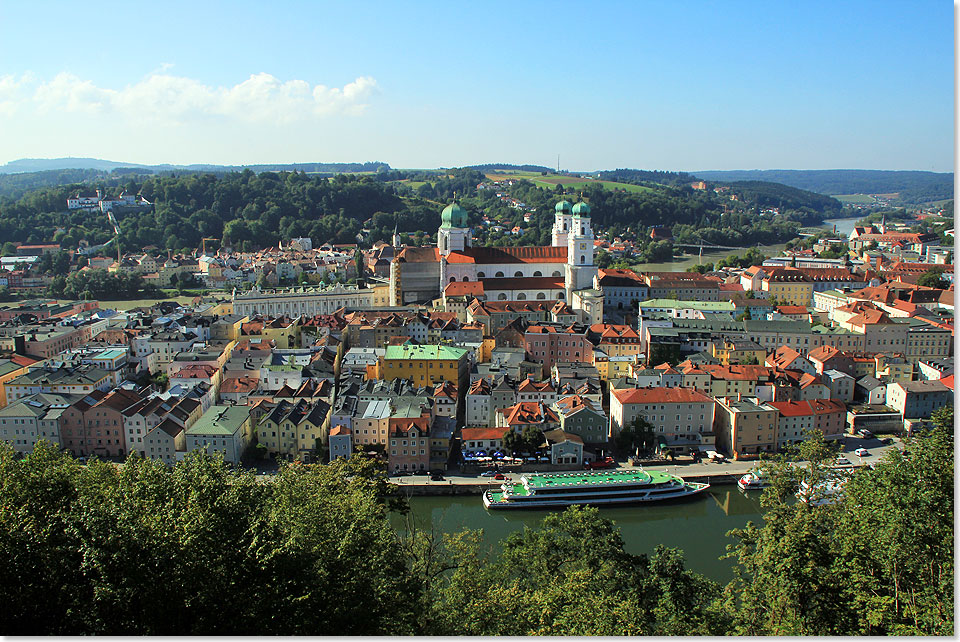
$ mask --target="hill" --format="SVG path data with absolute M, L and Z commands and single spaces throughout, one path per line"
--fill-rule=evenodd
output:
M 166 164 L 151 165 L 113 161 L 91 158 L 66 157 L 53 159 L 18 159 L 0 166 L 0 174 L 8 174 L 73 169 L 89 169 L 105 171 L 112 171 L 120 169 L 132 169 L 143 170 L 143 173 L 157 173 L 181 170 L 188 171 L 221 172 L 234 172 L 249 169 L 256 172 L 271 171 L 300 171 L 308 173 L 354 173 L 383 171 L 391 169 L 388 164 L 380 162 L 348 163 L 303 163 L 235 165 L 197 164 L 186 165 Z
M 828 195 L 853 194 L 898 194 L 896 201 L 906 205 L 953 198 L 953 173 L 941 173 L 921 171 L 835 169 L 837 170 L 708 170 L 695 172 L 696 176 L 704 180 L 725 182 L 736 181 L 762 181 L 775 182 L 801 189 Z

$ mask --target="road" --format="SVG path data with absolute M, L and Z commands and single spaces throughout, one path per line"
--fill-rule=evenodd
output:
M 643 470 L 661 471 L 685 477 L 725 474 L 730 475 L 743 475 L 757 465 L 757 461 L 729 461 L 718 463 L 704 460 L 699 463 L 671 463 L 644 465 Z M 846 434 L 841 452 L 853 465 L 867 465 L 879 461 L 884 453 L 891 448 L 903 448 L 901 440 L 896 437 L 891 445 L 881 445 L 878 438 L 868 440 Z M 444 474 L 444 481 L 432 481 L 428 475 L 407 475 L 389 478 L 391 482 L 401 485 L 473 485 L 487 483 L 492 486 L 497 486 L 504 482 L 488 477 L 482 477 L 478 475 L 465 475 L 452 472 Z M 869 455 L 861 458 L 855 455 L 853 451 L 862 447 L 867 448 Z M 621 463 L 616 469 L 635 470 L 635 468 Z M 520 473 L 509 473 L 506 478 L 515 480 Z

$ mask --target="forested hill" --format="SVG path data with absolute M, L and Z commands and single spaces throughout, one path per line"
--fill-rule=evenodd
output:
M 531 172 L 552 172 L 553 170 L 545 166 L 524 164 L 526 165 L 518 165 L 503 163 L 490 163 L 488 164 L 483 164 L 467 166 L 466 169 L 471 169 L 483 172 L 502 170 Z
M 734 181 L 769 181 L 827 195 L 848 194 L 899 194 L 899 201 L 905 203 L 918 203 L 953 198 L 953 173 L 940 173 L 920 171 L 866 170 L 838 169 L 834 170 L 723 170 L 697 171 L 695 175 L 704 180 L 725 182 Z
M 741 199 L 755 204 L 761 208 L 796 209 L 808 208 L 828 217 L 833 214 L 840 214 L 843 203 L 832 197 L 774 182 L 762 181 L 737 181 L 724 184 Z
M 217 172 L 226 172 L 241 171 L 248 168 L 255 172 L 270 171 L 298 171 L 310 173 L 351 173 L 385 171 L 391 169 L 388 164 L 381 162 L 347 163 L 298 163 L 243 165 L 227 165 L 205 164 L 178 165 L 170 164 L 149 165 L 133 163 L 127 163 L 91 158 L 58 158 L 56 159 L 19 159 L 0 166 L 0 174 L 8 174 L 57 170 L 73 170 L 80 169 L 110 171 L 121 169 L 131 170 L 139 170 L 143 173 L 159 173 L 179 170 Z

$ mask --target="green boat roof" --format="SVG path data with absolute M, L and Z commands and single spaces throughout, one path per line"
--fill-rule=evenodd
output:
M 528 486 L 532 488 L 541 488 L 563 486 L 569 486 L 573 487 L 609 483 L 635 483 L 639 482 L 654 484 L 675 479 L 676 476 L 657 471 L 649 472 L 642 470 L 605 470 L 603 471 L 580 471 L 530 474 L 525 476 Z

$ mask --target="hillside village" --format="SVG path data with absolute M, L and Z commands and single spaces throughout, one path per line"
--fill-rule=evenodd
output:
M 133 454 L 173 463 L 197 449 L 219 452 L 231 464 L 264 460 L 322 462 L 359 452 L 377 458 L 393 473 L 473 471 L 496 464 L 542 469 L 578 469 L 609 456 L 637 455 L 620 437 L 636 430 L 653 431 L 648 457 L 699 458 L 715 452 L 739 461 L 777 452 L 817 431 L 830 441 L 855 432 L 905 434 L 924 429 L 932 412 L 953 401 L 953 249 L 941 247 L 937 237 L 881 225 L 856 227 L 849 238 L 828 238 L 746 267 L 722 267 L 702 273 L 599 268 L 595 252 L 628 253 L 630 241 L 595 239 L 587 202 L 556 204 L 552 244 L 545 247 L 474 248 L 466 211 L 455 202 L 443 209 L 436 247 L 406 246 L 397 235 L 366 250 L 296 237 L 269 249 L 242 253 L 227 246 L 179 256 L 149 248 L 112 258 L 91 256 L 82 269 L 138 274 L 147 284 L 196 283 L 219 292 L 182 304 L 169 300 L 121 311 L 95 300 L 61 301 L 38 298 L 0 305 L 0 437 L 26 455 L 41 439 L 53 442 L 78 457 L 123 458 Z M 16 257 L 5 257 L 0 285 L 29 296 L 47 284 L 30 266 L 60 249 L 56 244 L 18 245 Z M 107 201 L 99 195 L 77 198 L 69 207 L 138 207 L 137 202 Z M 839 242 L 848 250 L 840 259 L 820 257 Z M 936 287 L 920 284 L 932 270 L 943 272 Z

